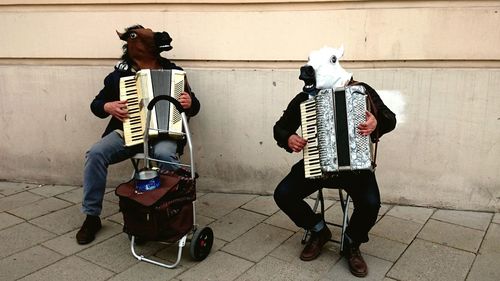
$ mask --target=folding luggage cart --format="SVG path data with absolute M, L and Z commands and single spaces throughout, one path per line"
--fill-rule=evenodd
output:
M 190 244 L 190 255 L 194 260 L 201 261 L 207 257 L 213 244 L 213 232 L 210 227 L 199 228 L 196 223 L 195 214 L 195 188 L 196 176 L 191 137 L 186 115 L 183 108 L 177 100 L 167 95 L 161 95 L 152 99 L 147 106 L 147 117 L 144 136 L 144 154 L 138 154 L 131 159 L 134 166 L 134 178 L 127 183 L 122 184 L 117 187 L 116 192 L 120 199 L 120 209 L 124 217 L 124 231 L 129 235 L 132 255 L 140 261 L 143 261 L 167 268 L 174 268 L 179 264 L 182 254 L 182 250 L 188 239 L 188 234 L 192 233 Z M 183 135 L 186 139 L 189 150 L 190 164 L 173 163 L 149 157 L 148 133 L 150 129 L 151 111 L 161 99 L 172 103 L 179 112 L 181 116 L 184 131 Z M 137 229 L 137 224 L 141 229 L 141 222 L 149 224 L 139 233 L 144 233 L 150 229 L 156 229 L 160 228 L 159 224 L 166 225 L 160 221 L 165 218 L 172 217 L 177 220 L 187 217 L 184 211 L 192 212 L 192 224 L 180 233 L 176 233 L 175 238 L 182 236 L 178 241 L 178 250 L 176 262 L 169 264 L 164 263 L 147 258 L 137 253 L 135 247 L 137 236 L 138 231 L 131 231 L 132 225 Z M 138 192 L 134 187 L 140 179 L 140 173 L 153 175 L 159 171 L 150 168 L 150 161 L 175 164 L 184 167 L 185 174 L 180 175 L 172 173 L 164 174 L 158 174 L 156 178 L 150 179 L 161 181 L 161 187 L 150 191 Z M 192 195 L 192 200 L 183 200 L 193 206 L 176 206 L 179 208 L 172 210 L 167 208 L 171 202 L 178 202 L 190 195 L 183 194 L 169 201 L 161 199 L 150 199 L 160 194 L 164 194 L 165 190 L 160 190 L 166 182 L 177 182 L 176 191 L 185 189 Z M 171 244 L 171 237 L 163 236 L 171 231 L 160 229 L 158 234 L 154 233 L 145 235 L 154 241 Z M 125 208 L 139 210 L 140 214 L 125 215 Z M 139 160 L 144 160 L 145 170 L 139 171 Z M 159 133 L 168 133 L 168 130 L 157 129 Z M 145 202 L 149 202 L 144 206 L 140 204 Z M 168 193 L 160 196 L 167 196 Z

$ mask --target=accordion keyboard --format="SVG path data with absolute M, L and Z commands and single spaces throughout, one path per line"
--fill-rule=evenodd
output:
M 145 124 L 145 116 L 141 103 L 142 97 L 140 97 L 137 87 L 136 81 L 134 75 L 129 77 L 123 77 L 120 81 L 120 100 L 126 100 L 129 118 L 126 119 L 123 124 L 125 143 L 129 146 L 135 145 L 143 142 L 143 135 Z
M 303 150 L 304 165 L 306 178 L 314 178 L 322 176 L 321 166 L 320 165 L 319 150 L 317 134 L 316 113 L 316 103 L 314 99 L 310 99 L 300 104 L 301 117 L 302 133 L 302 137 L 307 140 L 307 143 Z

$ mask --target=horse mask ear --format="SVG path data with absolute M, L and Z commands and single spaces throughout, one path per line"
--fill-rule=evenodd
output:
M 126 38 L 127 33 L 120 33 L 120 32 L 116 30 L 116 32 L 119 38 L 124 41 L 127 41 L 127 36 Z
M 342 44 L 341 47 L 339 49 L 338 57 L 336 58 L 341 59 L 339 58 L 343 57 L 344 51 L 344 47 Z

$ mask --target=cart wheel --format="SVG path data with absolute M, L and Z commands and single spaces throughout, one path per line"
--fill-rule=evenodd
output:
M 190 248 L 190 254 L 193 259 L 197 261 L 201 261 L 207 257 L 212 247 L 214 238 L 212 229 L 209 227 L 204 227 L 196 230 L 191 241 Z

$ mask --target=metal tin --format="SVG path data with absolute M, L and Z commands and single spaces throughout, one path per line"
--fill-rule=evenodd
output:
M 139 192 L 144 192 L 156 189 L 160 186 L 160 178 L 157 171 L 151 170 L 145 170 L 139 172 L 136 177 L 136 190 Z

